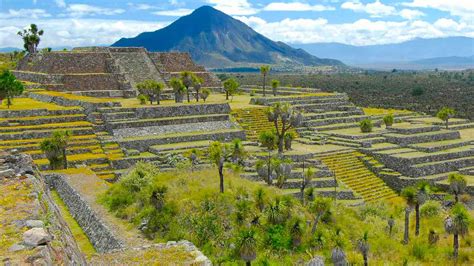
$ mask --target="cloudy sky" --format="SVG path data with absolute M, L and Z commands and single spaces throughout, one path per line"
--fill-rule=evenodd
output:
M 22 47 L 21 40 L 15 33 L 31 23 L 35 23 L 46 32 L 42 42 L 42 47 L 108 45 L 122 37 L 132 37 L 143 31 L 153 31 L 166 26 L 181 16 L 191 13 L 193 9 L 203 5 L 210 5 L 244 22 L 271 39 L 291 43 L 335 42 L 358 45 L 382 44 L 400 42 L 416 38 L 428 38 L 452 36 L 465 36 L 474 37 L 474 0 L 404 0 L 400 1 L 384 0 L 144 0 L 140 1 L 122 0 L 109 1 L 105 0 L 0 0 L 0 47 Z

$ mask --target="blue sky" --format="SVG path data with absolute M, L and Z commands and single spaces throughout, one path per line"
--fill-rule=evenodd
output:
M 181 16 L 188 14 L 198 7 L 204 5 L 210 5 L 242 21 L 271 39 L 292 43 L 337 42 L 356 45 L 382 44 L 400 42 L 420 37 L 427 38 L 454 36 L 467 36 L 474 37 L 474 0 L 406 0 L 402 1 L 382 0 L 201 0 L 197 1 L 183 0 L 144 0 L 140 1 L 122 0 L 109 1 L 103 0 L 0 0 L 0 47 L 21 47 L 21 40 L 15 33 L 31 23 L 35 23 L 46 32 L 42 42 L 42 46 L 79 46 L 111 44 L 121 37 L 132 37 L 143 31 L 153 31 L 168 25 Z

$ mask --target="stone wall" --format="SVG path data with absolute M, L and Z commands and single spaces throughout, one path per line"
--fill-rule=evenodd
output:
M 82 53 L 60 52 L 51 52 L 49 53 L 39 53 L 25 56 L 18 64 L 17 70 L 36 72 L 54 74 L 77 73 L 108 73 L 107 60 L 110 56 L 106 53 L 96 53 L 98 52 L 90 53 L 86 52 Z
M 47 181 L 58 193 L 67 206 L 71 213 L 88 237 L 98 252 L 110 252 L 116 250 L 120 250 L 125 247 L 123 242 L 117 237 L 111 231 L 91 208 L 88 204 L 74 188 L 69 185 L 63 176 L 55 174 L 45 176 Z
M 162 64 L 166 72 L 180 72 L 184 71 L 199 72 L 204 72 L 206 71 L 204 67 L 195 64 L 188 53 L 176 52 L 168 52 L 164 53 L 149 53 L 151 58 L 155 61 L 155 64 Z
M 65 91 L 86 91 L 109 90 L 131 90 L 131 85 L 127 84 L 123 74 L 110 74 L 92 74 L 74 75 L 68 74 L 63 76 L 62 83 Z

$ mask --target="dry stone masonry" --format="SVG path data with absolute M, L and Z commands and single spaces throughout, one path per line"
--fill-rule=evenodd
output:
M 214 74 L 206 71 L 202 66 L 195 65 L 188 53 L 152 53 L 143 48 L 132 47 L 128 48 L 88 47 L 84 48 L 77 48 L 67 52 L 53 52 L 30 55 L 26 56 L 18 65 L 14 73 L 18 79 L 31 82 L 33 87 L 41 87 L 50 90 L 68 92 L 81 95 L 99 97 L 136 97 L 136 84 L 145 80 L 150 79 L 162 82 L 167 86 L 170 79 L 177 76 L 181 71 L 190 71 L 204 79 L 203 87 L 218 88 L 222 87 L 219 80 Z M 171 92 L 169 87 L 162 96 L 170 98 Z

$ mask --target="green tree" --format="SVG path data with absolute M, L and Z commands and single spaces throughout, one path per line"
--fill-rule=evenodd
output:
M 443 121 L 445 122 L 446 129 L 448 129 L 449 125 L 449 119 L 453 117 L 455 113 L 455 110 L 451 108 L 447 107 L 443 107 L 437 114 L 437 117 Z
M 203 80 L 203 79 L 195 75 L 193 75 L 193 87 L 195 91 L 195 97 L 197 102 L 199 102 L 200 91 L 202 86 Z
M 280 82 L 277 80 L 272 80 L 271 83 L 273 94 L 275 97 L 277 94 L 277 90 L 280 85 Z
M 470 222 L 470 218 L 468 213 L 464 207 L 461 203 L 458 203 L 452 208 L 450 216 L 446 218 L 444 223 L 446 232 L 453 235 L 453 254 L 454 258 L 458 258 L 459 242 L 459 235 L 463 236 L 467 234 L 468 232 Z
M 186 88 L 181 80 L 176 78 L 172 78 L 170 81 L 170 85 L 173 89 L 173 91 L 175 95 L 175 101 L 176 103 L 180 103 L 183 101 L 183 97 L 184 93 L 186 90 Z
M 314 234 L 316 232 L 317 226 L 320 220 L 323 215 L 330 211 L 331 206 L 331 202 L 330 199 L 317 196 L 314 200 L 311 204 L 310 203 L 309 209 L 313 216 L 313 223 L 312 227 L 311 234 Z
M 28 53 L 33 54 L 37 52 L 37 48 L 39 44 L 41 39 L 39 38 L 44 34 L 44 30 L 39 30 L 36 24 L 31 24 L 29 28 L 22 31 L 19 31 L 17 34 L 22 37 L 24 44 L 24 48 Z
M 420 227 L 420 206 L 424 204 L 429 198 L 430 192 L 431 194 L 431 189 L 430 184 L 426 181 L 421 181 L 417 186 L 417 191 L 415 209 L 415 223 L 416 221 L 415 228 L 415 235 L 417 236 L 419 235 Z
M 24 87 L 22 83 L 16 79 L 16 78 L 9 70 L 5 70 L 0 76 L 0 105 L 2 105 L 3 100 L 7 98 L 7 103 L 8 109 L 12 104 L 12 100 L 15 96 L 19 96 L 23 93 Z
M 277 136 L 278 146 L 278 152 L 283 154 L 284 148 L 284 140 L 286 132 L 291 128 L 295 128 L 301 124 L 303 118 L 302 114 L 294 110 L 289 103 L 279 103 L 274 104 L 266 110 L 266 114 L 269 121 L 274 123 L 275 132 Z
M 160 104 L 161 93 L 164 87 L 164 84 L 162 83 L 157 82 L 153 80 L 146 80 L 137 84 L 137 88 L 140 94 L 147 96 L 151 105 L 153 102 L 153 100 L 156 100 L 158 105 Z
M 238 164 L 243 164 L 243 160 L 246 155 L 244 148 L 240 140 L 233 140 L 232 145 L 226 144 L 222 144 L 221 142 L 217 141 L 212 142 L 208 149 L 209 157 L 212 163 L 214 163 L 218 168 L 220 183 L 220 192 L 224 194 L 224 175 L 223 171 L 224 169 L 225 163 L 230 163 L 229 167 L 230 166 Z
M 414 207 L 417 201 L 417 189 L 414 187 L 406 187 L 406 188 L 402 190 L 401 194 L 402 196 L 405 200 L 407 205 L 406 204 L 405 213 L 405 221 L 404 234 L 404 238 L 403 242 L 404 244 L 408 244 L 409 240 L 409 218 L 410 214 Z
M 207 99 L 211 93 L 211 90 L 208 88 L 204 88 L 203 90 L 202 88 L 201 97 L 204 101 L 205 103 Z
M 455 202 L 458 203 L 459 201 L 459 196 L 463 194 L 467 186 L 467 182 L 464 176 L 460 174 L 455 173 L 451 173 L 448 177 L 449 188 L 452 194 L 454 194 L 455 198 Z
M 264 65 L 260 67 L 260 72 L 263 78 L 262 82 L 263 92 L 263 96 L 266 96 L 266 78 L 270 70 L 270 66 L 268 65 Z
M 186 89 L 187 98 L 187 102 L 190 102 L 190 92 L 189 88 L 194 85 L 193 84 L 194 76 L 195 76 L 192 72 L 186 71 L 184 71 L 180 73 L 180 77 L 182 82 Z
M 250 266 L 252 261 L 256 259 L 257 245 L 256 235 L 256 231 L 254 229 L 250 228 L 251 229 L 242 229 L 238 234 L 237 240 L 236 243 L 236 247 L 239 253 L 241 259 L 246 262 L 246 265 Z
M 70 131 L 55 131 L 50 138 L 43 140 L 40 145 L 40 148 L 45 154 L 50 163 L 51 170 L 61 169 L 61 166 L 64 170 L 68 168 L 67 155 L 67 148 L 69 140 L 71 133 Z
M 226 100 L 230 99 L 229 98 L 229 95 L 232 96 L 236 93 L 240 85 L 234 78 L 230 78 L 226 80 L 225 80 L 223 84 L 224 90 L 226 94 Z
M 364 266 L 368 266 L 368 254 L 370 247 L 369 243 L 368 242 L 368 233 L 369 232 L 365 231 L 363 237 L 358 240 L 357 243 L 357 248 L 362 255 L 364 260 Z

